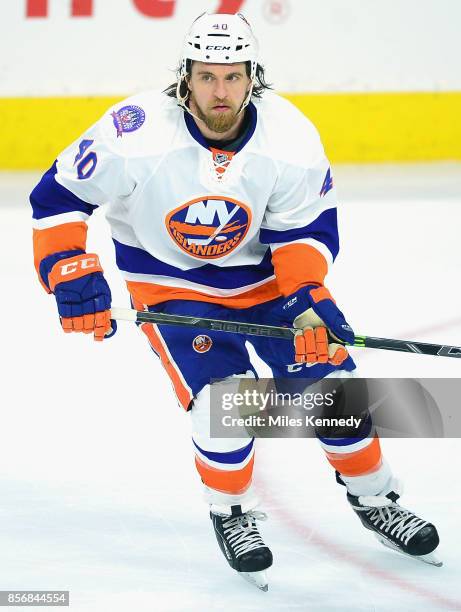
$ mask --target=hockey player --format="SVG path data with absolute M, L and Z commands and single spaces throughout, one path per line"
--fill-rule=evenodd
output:
M 315 127 L 291 103 L 269 91 L 258 57 L 258 44 L 243 15 L 203 14 L 194 22 L 185 39 L 177 82 L 163 92 L 141 93 L 114 106 L 98 122 L 60 155 L 32 192 L 35 266 L 44 289 L 55 296 L 63 331 L 90 333 L 99 341 L 114 334 L 117 326 L 110 319 L 111 295 L 97 255 L 86 252 L 87 221 L 97 206 L 106 203 L 117 260 L 136 308 L 168 313 L 300 327 L 294 347 L 283 340 L 249 337 L 260 357 L 271 367 L 275 377 L 318 379 L 352 372 L 355 366 L 345 347 L 329 337 L 352 343 L 354 335 L 323 281 L 339 250 L 336 211 L 336 196 L 330 167 Z M 210 438 L 210 380 L 254 375 L 243 336 L 144 323 L 141 328 L 171 379 L 179 402 L 191 415 L 196 467 L 202 481 L 217 539 L 229 565 L 266 591 L 266 570 L 272 563 L 272 555 L 258 531 L 257 520 L 266 516 L 257 510 L 252 485 L 255 440 Z M 403 553 L 431 562 L 439 540 L 435 527 L 400 506 L 398 485 L 381 453 L 379 439 L 370 430 L 357 440 L 319 439 L 339 482 L 347 487 L 347 498 L 363 523 L 385 543 Z

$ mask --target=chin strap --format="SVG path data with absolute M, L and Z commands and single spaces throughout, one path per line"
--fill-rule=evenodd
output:
M 183 82 L 186 82 L 186 75 L 182 75 L 178 80 L 176 92 L 177 104 L 193 117 L 200 122 L 200 118 L 191 111 L 187 104 L 190 95 L 190 91 L 188 87 L 184 96 L 181 95 L 181 89 Z
M 237 114 L 237 116 L 249 105 L 253 91 L 254 85 L 254 81 L 252 81 L 248 92 L 247 96 L 243 102 L 241 107 Z

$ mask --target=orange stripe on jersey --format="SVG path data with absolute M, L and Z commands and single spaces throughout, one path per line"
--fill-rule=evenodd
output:
M 222 470 L 209 466 L 198 457 L 195 458 L 196 467 L 204 484 L 213 489 L 224 493 L 233 494 L 242 494 L 248 489 L 251 483 L 254 463 L 254 455 L 246 466 L 239 470 L 229 471 Z
M 165 301 L 177 299 L 182 300 L 191 300 L 216 304 L 220 304 L 232 308 L 246 308 L 275 299 L 280 296 L 276 280 L 272 280 L 256 288 L 238 295 L 228 296 L 214 296 L 189 289 L 178 288 L 142 282 L 127 281 L 127 287 L 135 303 L 147 304 L 152 306 Z
M 278 248 L 272 255 L 272 262 L 280 291 L 282 295 L 287 296 L 293 293 L 302 287 L 311 284 L 316 284 L 323 285 L 324 279 L 328 271 L 328 265 L 324 256 L 316 249 L 310 245 L 304 244 L 291 244 Z
M 382 457 L 380 445 L 378 437 L 375 437 L 370 445 L 360 450 L 349 453 L 338 453 L 326 452 L 327 459 L 334 468 L 341 474 L 345 476 L 359 476 L 376 471 L 380 466 L 382 462 Z
M 169 376 L 171 380 L 179 401 L 185 410 L 188 410 L 192 397 L 191 393 L 184 384 L 178 371 L 175 366 L 170 360 L 157 332 L 152 324 L 145 323 L 141 325 L 141 330 L 145 333 L 151 346 L 160 358 L 162 364 Z
M 38 274 L 40 263 L 45 257 L 62 251 L 77 250 L 86 250 L 87 224 L 83 221 L 60 224 L 43 230 L 33 229 L 33 236 L 34 265 Z M 48 289 L 41 280 L 39 275 L 40 282 L 47 292 L 49 293 Z

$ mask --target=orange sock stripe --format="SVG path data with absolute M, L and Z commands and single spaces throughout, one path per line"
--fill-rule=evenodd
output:
M 172 382 L 179 401 L 186 411 L 188 409 L 192 397 L 190 391 L 184 384 L 176 367 L 170 360 L 160 339 L 154 328 L 153 324 L 144 323 L 141 326 L 142 331 L 146 334 L 150 344 L 155 351 L 159 356 L 162 364 L 169 376 Z
M 380 466 L 382 462 L 382 457 L 379 439 L 375 437 L 370 445 L 360 450 L 350 453 L 339 453 L 325 452 L 329 463 L 341 474 L 347 476 L 358 476 L 367 474 L 377 470 Z
M 209 466 L 198 457 L 195 458 L 196 467 L 204 484 L 213 489 L 224 493 L 233 494 L 242 494 L 248 489 L 251 483 L 254 463 L 254 455 L 245 467 L 239 470 L 229 471 L 222 470 Z
M 286 296 L 309 284 L 314 284 L 323 285 L 324 280 L 328 270 L 328 264 L 324 256 L 312 246 L 305 244 L 293 244 L 286 245 L 275 250 L 272 256 L 272 260 L 279 288 L 282 294 Z

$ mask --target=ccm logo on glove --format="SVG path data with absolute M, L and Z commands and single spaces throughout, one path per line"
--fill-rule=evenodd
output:
M 78 253 L 66 258 L 69 253 L 65 252 L 44 259 L 40 268 L 46 273 L 47 269 L 51 268 L 47 276 L 49 287 L 55 296 L 63 330 L 67 333 L 74 332 L 81 332 L 94 335 L 95 340 L 100 341 L 114 334 L 116 330 L 116 323 L 110 319 L 111 296 L 110 289 L 104 277 L 102 268 L 97 254 Z M 58 256 L 63 256 L 63 258 L 56 260 Z
M 54 265 L 48 277 L 48 280 L 51 291 L 54 291 L 55 287 L 58 283 L 72 280 L 80 278 L 92 272 L 103 272 L 97 255 L 91 255 L 85 254 L 74 257 L 71 261 L 65 260 Z
M 83 270 L 99 266 L 99 261 L 97 257 L 90 257 L 72 263 L 63 265 L 61 268 L 61 275 L 64 276 L 72 273 L 78 271 L 79 267 Z

